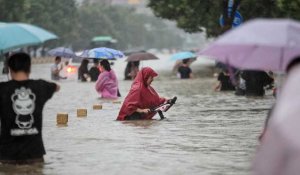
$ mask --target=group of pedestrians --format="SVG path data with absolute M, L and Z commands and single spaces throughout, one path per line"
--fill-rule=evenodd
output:
M 0 163 L 5 164 L 29 164 L 44 161 L 45 150 L 42 138 L 42 122 L 43 108 L 45 104 L 60 88 L 58 84 L 39 79 L 35 80 L 29 78 L 31 70 L 31 59 L 29 55 L 23 52 L 12 54 L 8 59 L 7 64 L 11 76 L 11 80 L 4 82 L 0 82 L 0 121 L 1 125 L 0 144 Z M 288 77 L 279 100 L 274 108 L 274 112 L 270 113 L 270 117 L 266 123 L 264 133 L 261 137 L 262 144 L 256 158 L 255 172 L 269 172 L 266 174 L 291 174 L 288 172 L 297 172 L 299 155 L 291 155 L 291 151 L 298 148 L 299 143 L 292 140 L 297 138 L 299 120 L 297 116 L 299 109 L 297 105 L 299 100 L 299 96 L 297 92 L 300 85 L 298 80 L 300 69 L 299 65 L 300 59 L 299 57 L 288 66 Z M 119 120 L 129 120 L 152 119 L 156 113 L 152 109 L 168 101 L 167 98 L 160 96 L 151 85 L 153 81 L 158 75 L 151 67 L 144 67 L 138 72 L 124 101 L 116 119 Z M 100 72 L 96 81 L 95 86 L 96 91 L 100 93 L 101 97 L 113 99 L 118 97 L 118 85 L 117 78 L 108 61 L 102 59 L 99 66 L 94 65 Z M 258 71 L 244 71 L 238 75 L 245 80 L 246 92 L 248 87 L 264 86 L 274 81 L 266 72 Z M 54 81 L 60 79 L 59 72 L 62 68 L 59 65 L 61 58 L 57 57 L 54 64 L 51 68 L 51 77 Z M 229 81 L 231 72 L 230 70 L 224 70 L 217 79 Z M 260 96 L 265 93 L 262 91 L 255 91 L 255 94 Z M 280 124 L 284 116 L 285 116 L 288 122 Z M 294 163 L 292 167 L 284 163 L 288 161 Z M 251 85 L 252 81 L 256 82 L 256 85 Z M 252 95 L 254 91 L 247 92 Z M 294 144 L 292 147 L 288 144 Z M 225 86 L 221 85 L 220 89 Z
M 54 93 L 61 88 L 58 84 L 39 79 L 35 80 L 29 78 L 31 67 L 31 59 L 29 55 L 25 53 L 15 53 L 9 57 L 7 62 L 10 74 L 12 79 L 6 82 L 0 82 L 0 89 L 2 93 L 0 95 L 0 120 L 1 124 L 0 145 L 0 163 L 5 164 L 25 164 L 40 163 L 44 161 L 45 150 L 42 138 L 42 118 L 44 104 L 52 97 Z M 120 110 L 117 120 L 150 119 L 156 114 L 151 109 L 165 102 L 166 98 L 161 98 L 151 86 L 153 79 L 158 75 L 154 70 L 149 67 L 145 67 L 138 72 L 133 82 L 130 90 Z M 118 88 L 117 78 L 108 61 L 102 60 L 99 67 L 101 73 L 96 81 L 95 89 L 100 93 L 103 98 L 117 98 Z M 61 58 L 57 57 L 54 64 L 51 68 L 51 78 L 54 80 L 60 80 L 59 72 L 62 68 L 58 66 Z
M 264 96 L 265 94 L 265 89 L 272 89 L 274 86 L 274 77 L 272 72 L 259 71 L 255 70 L 238 70 L 231 67 L 223 66 L 222 68 L 221 66 L 221 71 L 217 76 L 218 83 L 217 84 L 214 88 L 215 91 L 234 91 L 236 96 L 237 95 L 256 96 Z
M 94 82 L 97 81 L 98 77 L 100 73 L 99 64 L 99 60 L 97 59 L 93 59 L 93 65 L 89 70 L 88 68 L 89 60 L 87 59 L 83 59 L 80 66 L 79 65 L 78 72 L 78 80 L 82 81 L 83 82 L 90 81 Z
M 93 65 L 89 70 L 88 68 L 89 60 L 87 59 L 83 59 L 78 69 L 78 80 L 82 82 L 93 81 L 91 82 L 96 82 L 95 88 L 96 90 L 102 98 L 106 98 L 113 99 L 118 98 L 120 95 L 118 88 L 118 83 L 117 78 L 113 70 L 111 69 L 110 64 L 107 60 L 101 60 L 99 65 L 99 60 L 97 59 L 93 59 Z M 59 74 L 63 68 L 61 64 L 61 57 L 56 57 L 54 63 L 51 67 L 51 79 L 54 80 L 66 79 L 68 77 L 63 77 Z

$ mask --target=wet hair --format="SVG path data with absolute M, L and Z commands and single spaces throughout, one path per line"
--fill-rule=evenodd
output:
M 111 69 L 110 64 L 108 60 L 102 60 L 100 63 L 101 67 L 102 65 L 106 71 L 110 71 Z
M 87 67 L 87 66 L 89 62 L 89 60 L 87 59 L 83 59 L 81 63 L 80 67 Z
M 299 56 L 297 57 L 296 57 L 287 65 L 286 70 L 288 73 L 292 68 L 293 67 L 298 64 L 300 63 L 300 56 Z
M 61 60 L 61 58 L 62 57 L 59 56 L 55 57 L 55 61 Z
M 137 67 L 139 67 L 140 61 L 134 61 L 133 64 L 134 65 Z
M 187 64 L 189 60 L 188 57 L 187 59 L 183 59 L 182 63 L 183 61 L 183 64 Z
M 23 52 L 18 52 L 20 53 L 16 53 L 10 56 L 8 60 L 8 67 L 14 72 L 21 72 L 30 73 L 31 67 L 31 58 L 28 54 Z

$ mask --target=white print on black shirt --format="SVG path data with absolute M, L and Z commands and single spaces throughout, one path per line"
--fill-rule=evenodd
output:
M 15 121 L 15 122 L 18 126 L 21 129 L 11 129 L 11 135 L 16 136 L 25 135 L 29 135 L 38 134 L 38 130 L 36 128 L 32 128 L 34 121 L 33 113 L 35 108 L 35 101 L 36 97 L 34 93 L 32 93 L 31 89 L 27 89 L 24 87 L 19 88 L 21 89 L 16 89 L 14 95 L 13 93 L 11 97 L 13 109 L 14 111 L 17 115 Z

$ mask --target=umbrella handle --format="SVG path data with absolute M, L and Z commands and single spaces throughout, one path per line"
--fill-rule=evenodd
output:
M 233 72 L 233 68 L 230 66 L 228 66 L 228 68 L 230 79 L 233 85 L 236 86 L 237 84 L 236 78 L 235 77 L 235 73 Z

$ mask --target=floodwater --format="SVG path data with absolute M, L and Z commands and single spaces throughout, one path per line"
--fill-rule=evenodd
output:
M 197 78 L 190 80 L 180 80 L 171 74 L 171 63 L 156 61 L 143 61 L 142 66 L 151 65 L 161 75 L 153 81 L 153 86 L 161 96 L 168 97 L 178 96 L 177 103 L 164 115 L 168 118 L 159 122 L 159 115 L 154 118 L 158 120 L 142 121 L 115 121 L 119 111 L 121 104 L 100 100 L 94 89 L 94 83 L 83 83 L 72 80 L 60 81 L 61 91 L 55 94 L 51 100 L 45 105 L 43 125 L 43 138 L 46 150 L 45 164 L 32 166 L 0 166 L 0 174 L 40 174 L 51 175 L 58 174 L 62 175 L 77 174 L 124 174 L 128 175 L 137 174 L 141 175 L 156 174 L 168 174 L 179 175 L 183 174 L 212 175 L 243 175 L 250 174 L 251 163 L 258 143 L 257 139 L 268 111 L 274 102 L 274 98 L 268 92 L 266 98 L 255 98 L 237 97 L 230 92 L 226 93 L 215 92 L 211 89 L 216 81 L 211 77 L 202 76 L 198 63 L 193 63 L 192 67 Z M 131 81 L 123 81 L 124 61 L 117 61 L 113 67 L 116 71 L 120 80 L 119 85 L 122 96 L 118 101 L 122 101 L 130 89 Z M 31 78 L 42 78 L 50 80 L 50 64 L 33 65 Z M 56 126 L 56 115 L 61 112 L 68 113 L 69 121 L 67 126 Z M 76 117 L 77 108 L 87 108 L 87 117 Z M 93 105 L 99 103 L 103 105 L 103 110 L 93 110 Z M 6 78 L 2 75 L 1 80 Z

